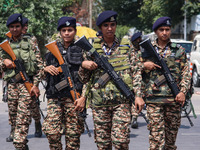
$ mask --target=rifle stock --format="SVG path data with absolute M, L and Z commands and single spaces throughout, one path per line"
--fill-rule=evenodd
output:
M 5 35 L 9 38 L 13 37 L 12 36 L 11 32 L 9 30 Z
M 70 93 L 74 101 L 79 98 L 80 98 L 80 94 L 75 90 L 77 89 L 74 89 L 74 84 L 71 76 L 70 73 L 69 69 L 60 52 L 60 51 L 57 46 L 56 41 L 53 41 L 45 45 L 46 49 L 47 47 L 49 51 L 55 56 L 59 63 L 60 67 L 58 67 L 59 72 L 63 72 L 65 76 L 65 80 L 67 80 L 69 84 L 70 89 Z
M 48 49 L 57 59 L 59 63 L 59 65 L 65 64 L 64 63 L 64 61 L 62 56 L 57 46 L 56 41 L 53 41 L 45 45 L 46 49 L 47 47 Z
M 0 42 L 0 46 L 6 53 L 10 54 L 9 55 L 12 59 L 14 62 L 16 60 L 16 56 L 13 51 L 9 44 L 8 40 L 4 40 L 1 44 Z

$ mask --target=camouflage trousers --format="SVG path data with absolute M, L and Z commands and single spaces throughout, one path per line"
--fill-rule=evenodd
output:
M 147 104 L 147 116 L 149 120 L 148 130 L 150 131 L 149 136 L 149 141 L 150 145 L 149 150 L 176 150 L 177 146 L 175 144 L 178 131 L 179 128 L 181 123 L 181 109 L 180 105 L 176 104 L 176 105 L 154 104 Z
M 8 99 L 8 103 L 6 104 L 8 104 L 9 114 L 9 123 L 11 126 L 11 130 L 14 130 L 16 122 L 17 111 L 18 99 L 13 98 L 9 98 L 11 99 Z M 39 111 L 39 107 L 36 101 L 33 101 L 31 104 L 31 115 L 35 121 L 35 122 L 39 122 L 41 118 L 40 112 Z M 11 86 L 8 91 L 8 95 L 12 95 L 13 89 L 11 87 L 13 86 Z
M 112 150 L 112 143 L 116 150 L 127 150 L 129 149 L 128 145 L 130 141 L 129 132 L 130 134 L 130 127 L 129 129 L 130 121 L 130 104 L 120 104 L 116 106 L 102 107 L 98 107 L 92 108 L 94 125 L 94 129 L 95 141 L 99 150 Z
M 32 106 L 34 102 L 31 98 L 30 95 L 27 90 L 23 83 L 16 83 L 18 84 L 11 83 L 13 84 L 8 84 L 8 102 L 9 114 L 10 118 L 9 121 L 14 129 L 14 138 L 13 143 L 15 147 L 21 150 L 25 149 L 25 146 L 28 141 L 26 138 L 28 133 L 29 126 L 31 123 L 31 106 Z
M 82 132 L 80 125 L 79 126 L 78 114 L 75 110 L 73 113 L 75 106 L 72 99 L 68 98 L 63 98 L 61 99 L 48 99 L 47 110 L 47 115 L 43 123 L 42 129 L 43 131 L 46 135 L 48 139 L 49 143 L 50 150 L 62 150 L 62 145 L 61 140 L 62 132 L 63 134 L 62 124 L 64 124 L 65 132 L 65 138 L 66 146 L 65 150 L 78 150 L 80 146 L 80 140 L 81 130 Z
M 135 105 L 132 105 L 131 108 L 131 114 L 133 118 L 137 119 L 138 115 L 137 111 L 136 113 Z
M 11 128 L 14 128 L 15 126 L 17 111 L 17 103 L 18 105 L 17 99 L 15 102 L 15 99 L 10 98 L 12 99 L 8 100 L 9 116 L 9 123 L 11 126 Z M 32 118 L 36 121 L 34 122 L 39 122 L 41 119 L 40 110 L 39 112 L 39 107 L 36 101 L 34 101 L 30 104 L 32 104 L 31 107 L 31 114 Z M 11 95 L 12 95 L 12 90 L 10 92 L 8 89 L 8 94 Z M 13 88 L 9 88 L 11 89 Z

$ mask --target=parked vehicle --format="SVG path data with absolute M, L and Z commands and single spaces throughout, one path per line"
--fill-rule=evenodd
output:
M 194 87 L 199 87 L 200 85 L 200 34 L 198 35 L 196 35 L 193 42 L 191 54 L 190 56 L 190 60 L 192 64 L 192 76 Z

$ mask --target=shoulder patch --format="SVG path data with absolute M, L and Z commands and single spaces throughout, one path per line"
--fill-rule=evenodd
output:
M 171 47 L 174 48 L 180 49 L 179 48 L 182 46 L 179 44 L 175 43 L 171 43 Z

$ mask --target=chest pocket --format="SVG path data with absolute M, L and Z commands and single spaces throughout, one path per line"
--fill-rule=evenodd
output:
M 36 57 L 34 51 L 32 49 L 31 45 L 30 45 L 28 40 L 30 39 L 25 39 L 23 40 L 22 40 L 20 44 L 21 46 L 20 54 L 20 58 L 23 60 L 25 68 L 26 68 L 26 71 L 29 75 L 33 75 L 35 72 L 37 67 L 36 62 Z

